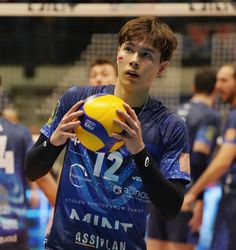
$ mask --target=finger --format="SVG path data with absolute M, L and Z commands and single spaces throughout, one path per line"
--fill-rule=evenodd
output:
M 122 129 L 122 130 L 126 132 L 124 133 L 125 132 L 119 134 L 120 138 L 124 138 L 127 137 L 128 134 L 131 138 L 132 137 L 135 135 L 135 131 L 125 123 L 119 120 L 115 119 L 113 121 L 115 125 Z M 113 134 L 118 134 L 116 133 L 115 133 Z
M 76 111 L 81 107 L 84 102 L 85 101 L 81 100 L 79 101 L 73 105 L 70 109 L 66 114 L 67 115 L 68 115 Z
M 68 123 L 75 120 L 78 120 L 79 117 L 83 115 L 84 111 L 80 110 L 75 112 L 69 114 L 69 115 L 64 117 L 63 122 L 64 123 Z
M 63 135 L 70 139 L 73 139 L 77 137 L 77 135 L 75 133 L 71 132 L 64 132 Z
M 72 121 L 61 126 L 61 130 L 64 131 L 69 131 L 74 129 L 79 126 L 81 122 L 79 120 L 76 120 Z
M 128 113 L 121 111 L 123 110 L 117 109 L 117 113 L 120 118 L 121 116 L 121 119 L 125 120 L 129 127 L 131 127 L 131 128 L 136 130 L 137 132 L 138 126 L 139 120 L 138 122 L 137 118 L 132 118 L 132 116 Z M 131 110 L 131 112 L 135 112 L 133 111 Z

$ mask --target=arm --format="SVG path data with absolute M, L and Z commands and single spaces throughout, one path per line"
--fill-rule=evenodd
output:
M 25 174 L 29 180 L 34 181 L 39 178 L 43 176 L 49 172 L 58 156 L 66 144 L 68 140 L 76 137 L 74 130 L 80 123 L 78 119 L 83 113 L 83 111 L 78 111 L 79 107 L 82 105 L 83 101 L 79 101 L 73 106 L 71 108 L 63 117 L 55 129 L 50 138 L 46 138 L 42 133 L 39 138 L 33 147 L 28 153 L 26 158 L 25 169 Z
M 186 199 L 186 204 L 191 205 L 191 204 L 196 198 L 199 193 L 203 191 L 206 186 L 212 182 L 216 181 L 228 170 L 236 155 L 236 145 L 227 143 L 224 144 L 223 143 L 217 154 L 211 162 L 210 164 L 201 176 L 188 192 L 185 199 Z
M 55 146 L 51 144 L 49 139 L 42 134 L 40 134 L 40 135 L 34 146 L 32 148 L 27 154 L 25 165 L 25 173 L 27 177 L 30 181 L 34 181 L 39 178 L 42 177 L 47 174 L 52 167 L 55 161 L 64 147 L 66 145 L 59 146 Z
M 48 199 L 49 203 L 54 207 L 55 205 L 57 189 L 57 183 L 53 177 L 51 173 L 49 173 L 44 176 L 40 178 L 35 182 L 38 186 L 43 192 Z
M 184 182 L 180 180 L 174 180 L 170 181 L 165 178 L 160 171 L 156 166 L 152 158 L 149 154 L 145 147 L 142 151 L 134 155 L 133 156 L 143 182 L 145 188 L 148 194 L 150 199 L 155 207 L 161 212 L 164 217 L 168 219 L 173 218 L 177 215 L 181 208 L 184 198 Z
M 141 125 L 133 109 L 129 105 L 125 104 L 124 106 L 128 112 L 126 114 L 120 110 L 117 111 L 118 113 L 126 122 L 124 122 L 117 120 L 113 122 L 127 133 L 121 134 L 113 134 L 113 137 L 124 140 L 126 146 L 130 152 L 133 156 L 138 169 L 142 179 L 144 187 L 150 198 L 155 207 L 161 211 L 164 217 L 168 218 L 172 218 L 176 216 L 180 209 L 182 205 L 184 194 L 184 187 L 185 183 L 180 180 L 172 181 L 167 180 L 163 175 L 155 164 L 152 158 L 149 154 L 145 147 L 142 137 Z M 148 166 L 146 165 L 148 160 Z

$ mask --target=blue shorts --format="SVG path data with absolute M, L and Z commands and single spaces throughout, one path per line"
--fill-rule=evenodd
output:
M 219 205 L 214 228 L 211 250 L 235 250 L 236 248 L 236 190 L 232 191 L 228 192 L 230 193 L 223 193 Z
M 170 220 L 165 220 L 156 209 L 152 207 L 151 209 L 150 207 L 150 213 L 147 219 L 147 224 L 146 237 L 149 238 L 156 239 L 164 241 L 169 241 L 173 242 L 182 243 L 197 244 L 199 238 L 199 234 L 197 233 L 192 233 L 191 229 L 189 228 L 188 223 L 192 216 L 192 212 L 180 212 L 174 219 Z

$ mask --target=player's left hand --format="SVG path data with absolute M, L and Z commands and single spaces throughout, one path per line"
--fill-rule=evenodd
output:
M 119 109 L 117 109 L 117 113 L 119 117 L 120 117 L 125 121 L 123 122 L 119 120 L 115 119 L 114 118 L 114 123 L 124 131 L 124 133 L 120 134 L 113 133 L 112 136 L 115 138 L 120 139 L 125 141 L 125 145 L 132 155 L 133 154 L 139 153 L 145 146 L 142 137 L 142 131 L 140 122 L 134 110 L 126 103 L 125 102 L 124 106 L 127 111 L 127 113 L 126 113 Z
M 203 208 L 203 201 L 201 200 L 196 200 L 193 207 L 193 215 L 189 222 L 188 223 L 188 224 L 190 227 L 192 231 L 192 232 L 196 233 L 194 232 L 199 232 L 201 227 L 202 222 Z
M 187 192 L 185 195 L 183 204 L 181 210 L 182 211 L 191 211 L 193 208 L 193 204 L 196 198 L 195 197 L 191 192 Z

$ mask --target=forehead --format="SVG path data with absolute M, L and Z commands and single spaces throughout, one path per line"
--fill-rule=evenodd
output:
M 91 71 L 110 71 L 114 70 L 115 71 L 114 67 L 110 64 L 106 63 L 104 64 L 94 65 L 91 69 Z
M 157 52 L 159 52 L 159 49 L 155 47 L 149 43 L 148 43 L 144 40 L 139 41 L 135 40 L 130 40 L 132 41 L 127 41 L 123 43 L 123 46 L 130 45 L 135 47 L 139 49 L 142 49 L 147 50 L 154 53 Z
M 234 71 L 232 67 L 230 66 L 224 66 L 220 68 L 217 74 L 217 78 L 228 78 L 226 79 L 230 78 L 233 78 L 234 76 Z

